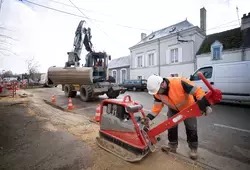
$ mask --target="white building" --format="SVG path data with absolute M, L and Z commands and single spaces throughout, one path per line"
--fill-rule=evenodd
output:
M 113 77 L 116 81 L 115 82 L 119 84 L 119 83 L 123 83 L 124 80 L 129 80 L 130 74 L 130 56 L 125 56 L 123 57 L 118 58 L 111 60 L 111 61 L 108 65 L 109 71 L 109 75 Z
M 247 14 L 249 15 L 244 15 L 241 20 L 241 27 L 209 35 L 206 37 L 197 53 L 197 63 L 198 67 L 211 64 L 229 62 L 234 62 L 241 61 L 250 60 L 250 13 Z
M 152 73 L 157 74 L 164 77 L 169 76 L 172 74 L 180 76 L 189 77 L 192 72 L 196 69 L 195 59 L 196 53 L 199 49 L 204 39 L 206 34 L 204 30 L 206 30 L 206 12 L 205 8 L 200 9 L 201 19 L 201 28 L 192 24 L 186 20 L 154 32 L 147 36 L 146 36 L 145 32 L 141 34 L 141 41 L 135 45 L 129 48 L 131 53 L 130 66 L 130 79 L 138 79 L 143 78 L 147 79 Z

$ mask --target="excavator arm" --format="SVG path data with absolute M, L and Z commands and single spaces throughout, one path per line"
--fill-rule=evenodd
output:
M 85 20 L 81 20 L 78 25 L 77 30 L 76 28 L 75 34 L 73 46 L 73 50 L 72 51 L 67 53 L 68 55 L 68 60 L 65 64 L 65 67 L 70 67 L 71 65 L 78 66 L 80 65 L 79 61 L 81 60 L 80 55 L 81 57 L 82 48 L 83 44 L 85 46 L 85 50 L 89 52 L 92 52 L 92 44 L 91 40 L 92 36 L 91 34 L 91 30 L 92 29 L 83 27 L 83 25 L 85 22 Z

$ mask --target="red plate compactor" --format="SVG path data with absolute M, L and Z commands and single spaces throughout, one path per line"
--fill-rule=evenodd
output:
M 100 147 L 125 160 L 129 162 L 134 162 L 139 161 L 149 153 L 154 152 L 156 148 L 155 145 L 160 139 L 158 135 L 179 123 L 184 120 L 191 117 L 197 117 L 202 115 L 197 103 L 195 103 L 189 107 L 181 111 L 177 114 L 168 119 L 151 129 L 147 127 L 141 123 L 141 118 L 145 116 L 142 105 L 136 102 L 132 101 L 130 96 L 128 95 L 121 99 L 107 99 L 103 100 L 100 106 L 100 126 L 99 135 L 96 139 L 97 143 Z M 210 90 L 206 95 L 206 97 L 209 101 L 213 100 L 213 104 L 218 103 L 222 99 L 222 95 L 220 90 L 213 88 L 201 73 L 198 74 L 202 80 Z

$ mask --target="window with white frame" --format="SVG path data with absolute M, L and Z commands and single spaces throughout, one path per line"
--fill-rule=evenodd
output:
M 124 68 L 120 70 L 120 83 L 123 83 L 127 78 L 127 70 Z
M 170 52 L 170 58 L 171 60 L 170 59 L 171 63 L 174 63 L 179 62 L 178 57 L 178 48 L 174 48 L 176 49 L 171 49 Z
M 211 50 L 212 60 L 217 60 L 221 59 L 222 55 L 223 46 L 220 42 L 216 40 L 211 46 Z
M 117 70 L 112 70 L 112 75 L 115 80 L 116 84 L 117 82 Z
M 216 47 L 213 47 L 213 60 L 217 60 L 220 59 L 221 55 L 221 51 L 220 46 Z
M 155 58 L 154 53 L 149 53 L 148 56 L 148 66 L 152 66 L 155 65 Z
M 138 56 L 137 59 L 137 67 L 142 67 L 142 56 Z

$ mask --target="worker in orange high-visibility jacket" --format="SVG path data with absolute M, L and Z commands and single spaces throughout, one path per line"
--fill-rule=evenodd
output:
M 211 105 L 208 100 L 204 97 L 205 93 L 201 88 L 194 85 L 194 83 L 187 79 L 182 77 L 175 77 L 163 78 L 159 76 L 155 75 L 151 75 L 147 80 L 147 85 L 148 93 L 154 96 L 154 103 L 151 112 L 146 116 L 146 120 L 143 120 L 143 122 L 147 122 L 147 125 L 151 119 L 152 121 L 161 111 L 165 104 L 168 108 L 168 117 L 171 117 L 176 114 L 180 111 L 188 107 L 193 104 L 197 101 L 199 107 L 202 113 L 206 115 L 213 110 L 209 107 Z M 189 118 L 183 121 L 186 128 L 187 140 L 190 150 L 191 148 L 190 154 L 190 158 L 197 159 L 198 138 L 197 131 L 197 121 L 196 117 Z M 178 125 L 169 129 L 168 130 L 168 138 L 169 142 L 168 145 L 164 145 L 161 150 L 176 152 L 178 144 Z

